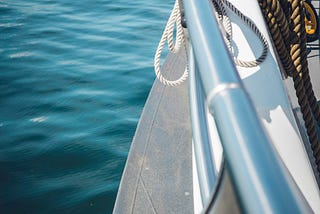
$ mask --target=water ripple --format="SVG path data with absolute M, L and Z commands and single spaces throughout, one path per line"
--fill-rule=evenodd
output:
M 40 0 L 23 1 L 25 0 L 9 1 L 0 1 L 0 101 L 0 210 L 4 213 L 57 213 L 61 212 L 72 213 L 111 213 L 123 169 L 130 145 L 141 111 L 154 78 L 153 67 L 153 54 L 174 1 L 149 0 L 123 1 L 100 0 L 64 1 Z

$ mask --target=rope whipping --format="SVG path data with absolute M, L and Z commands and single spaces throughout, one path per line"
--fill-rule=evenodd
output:
M 179 85 L 187 79 L 188 75 L 188 69 L 186 65 L 184 72 L 178 79 L 174 80 L 169 80 L 164 77 L 161 71 L 161 68 L 160 63 L 162 51 L 167 40 L 168 42 L 168 47 L 170 52 L 173 53 L 178 53 L 182 47 L 186 53 L 186 51 L 185 42 L 183 28 L 181 24 L 181 17 L 179 4 L 177 0 L 174 5 L 174 7 L 169 18 L 158 46 L 154 59 L 154 68 L 156 76 L 159 80 L 159 81 L 165 85 L 173 86 L 177 86 Z M 176 26 L 176 34 L 175 43 L 173 42 L 174 26 Z
M 233 5 L 228 1 L 226 0 L 213 0 L 213 5 L 216 11 L 216 16 L 218 20 L 222 25 L 225 31 L 224 39 L 227 47 L 232 54 L 232 44 L 231 46 L 232 31 L 231 22 L 226 10 L 225 5 L 243 21 L 254 33 L 259 39 L 261 41 L 263 48 L 261 55 L 257 58 L 253 60 L 249 61 L 245 61 L 240 59 L 236 57 L 233 58 L 236 65 L 243 67 L 253 67 L 257 66 L 263 62 L 266 59 L 268 51 L 268 44 L 266 39 L 255 24 L 247 17 L 242 13 Z
M 319 175 L 320 175 L 320 146 L 318 136 L 316 130 L 316 122 L 320 128 L 320 109 L 313 91 L 309 73 L 307 58 L 306 39 L 305 25 L 304 21 L 305 15 L 303 1 L 299 0 L 258 0 L 261 9 L 263 13 L 268 26 L 277 51 L 282 64 L 288 76 L 292 77 L 298 100 L 303 117 L 309 140 Z

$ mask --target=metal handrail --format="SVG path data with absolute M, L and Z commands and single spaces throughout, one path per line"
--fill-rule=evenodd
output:
M 203 206 L 207 203 L 210 198 L 212 192 L 214 188 L 216 181 L 216 172 L 212 150 L 209 133 L 201 130 L 206 130 L 208 121 L 207 120 L 205 106 L 204 97 L 199 79 L 197 78 L 196 67 L 194 60 L 192 47 L 190 47 L 189 54 L 189 85 L 190 107 L 192 125 L 193 135 L 193 142 L 198 175 L 199 179 L 199 183 L 201 191 L 201 201 Z
M 183 0 L 184 7 L 191 44 L 193 48 L 195 65 L 204 91 L 204 95 L 210 111 L 215 120 L 224 151 L 226 163 L 230 172 L 232 182 L 242 208 L 245 212 L 252 213 L 303 213 L 312 211 L 307 203 L 278 156 L 262 127 L 251 101 L 243 86 L 221 35 L 218 24 L 214 15 L 212 6 L 208 0 Z M 207 127 L 199 131 L 208 132 Z M 194 142 L 197 143 L 207 143 L 205 142 Z

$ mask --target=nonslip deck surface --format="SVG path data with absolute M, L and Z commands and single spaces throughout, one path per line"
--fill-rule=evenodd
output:
M 177 87 L 165 86 L 157 80 L 156 80 L 150 93 L 142 114 L 129 154 L 119 190 L 114 210 L 115 213 L 193 213 L 192 175 L 191 132 L 189 112 L 188 83 L 186 82 Z M 169 79 L 173 79 L 183 72 L 186 61 L 185 53 L 169 54 L 166 60 L 163 69 Z
M 191 138 L 192 140 L 191 132 L 189 110 L 188 83 L 186 82 L 177 87 L 164 86 L 156 79 L 145 106 L 132 144 L 119 190 L 114 210 L 114 213 L 193 213 L 192 167 Z M 320 95 L 320 75 L 319 40 L 308 46 L 313 48 L 308 58 L 311 79 L 316 96 L 319 101 Z M 169 79 L 174 79 L 183 72 L 184 66 L 186 61 L 186 57 L 184 53 L 179 53 L 175 55 L 171 53 L 167 58 L 163 68 Z M 299 108 L 291 78 L 284 80 L 292 106 L 298 118 L 302 121 L 302 117 Z M 317 9 L 320 5 L 315 5 Z

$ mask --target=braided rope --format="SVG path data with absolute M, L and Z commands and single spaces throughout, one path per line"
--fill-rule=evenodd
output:
M 181 18 L 179 5 L 177 1 L 176 1 L 173 9 L 167 23 L 157 49 L 156 52 L 154 59 L 154 67 L 155 73 L 160 82 L 164 84 L 165 85 L 173 86 L 177 86 L 179 85 L 187 79 L 188 75 L 188 69 L 186 65 L 184 72 L 178 79 L 174 80 L 169 80 L 165 78 L 162 74 L 160 65 L 160 61 L 163 48 L 166 41 L 168 41 L 168 45 L 169 51 L 173 53 L 177 53 L 183 47 L 185 52 L 186 51 L 183 31 L 183 28 L 181 24 Z M 175 42 L 174 44 L 173 38 L 174 26 L 176 26 L 176 37 Z
M 291 19 L 293 23 L 293 29 L 295 33 L 296 31 L 296 36 L 292 36 L 294 43 L 292 46 L 291 52 L 292 60 L 296 66 L 298 72 L 302 74 L 302 77 L 305 91 L 309 106 L 319 126 L 320 124 L 319 118 L 320 112 L 319 105 L 318 105 L 313 91 L 312 86 L 310 79 L 307 59 L 306 42 L 306 35 L 304 23 L 304 17 L 303 2 L 295 0 L 296 1 L 290 1 L 292 4 L 292 12 Z M 315 157 L 318 170 L 320 171 L 320 146 L 319 141 L 317 137 L 317 132 L 314 137 L 318 140 L 314 140 L 312 135 L 310 138 L 311 146 Z M 312 121 L 313 124 L 313 118 Z
M 318 124 L 320 124 L 319 118 L 320 112 L 319 105 L 317 104 L 310 79 L 308 67 L 306 45 L 306 35 L 304 23 L 304 17 L 303 2 L 295 0 L 296 1 L 289 1 L 292 5 L 292 16 L 291 14 L 292 25 L 291 27 L 296 34 L 292 36 L 292 44 L 290 54 L 293 62 L 296 67 L 297 72 L 301 77 L 303 84 L 309 108 L 310 108 Z M 320 170 L 320 146 L 318 137 L 315 128 L 314 132 L 310 130 L 311 137 L 308 132 L 308 134 L 316 164 L 319 172 Z M 314 123 L 312 117 L 310 123 Z M 301 106 L 301 112 L 303 110 Z
M 320 147 L 313 116 L 314 116 L 320 127 L 320 110 L 315 98 L 310 79 L 307 60 L 306 41 L 306 36 L 304 22 L 303 2 L 298 0 L 259 0 L 259 4 L 265 17 L 274 42 L 281 61 L 288 75 L 292 76 L 296 93 L 303 117 L 305 125 L 317 167 L 318 173 L 320 176 Z
M 300 47 L 301 51 L 296 50 L 294 56 L 299 54 L 301 58 L 301 66 L 296 69 L 301 69 L 302 75 L 302 77 L 304 81 L 304 85 L 310 106 L 316 121 L 317 121 L 319 128 L 320 126 L 320 108 L 317 102 L 317 100 L 314 94 L 314 93 L 310 78 L 308 66 L 307 56 L 306 41 L 307 41 L 306 37 L 305 24 L 304 20 L 305 18 L 304 7 L 304 3 L 300 0 L 300 4 L 296 6 L 300 8 L 299 9 L 300 18 L 295 17 L 293 20 L 294 23 L 300 22 L 297 26 L 299 30 L 298 36 L 299 34 L 300 38 Z
M 232 34 L 232 30 L 230 18 L 228 16 L 225 8 L 223 4 L 224 4 L 243 21 L 254 33 L 259 39 L 263 45 L 263 49 L 261 55 L 257 58 L 253 60 L 249 61 L 245 61 L 240 59 L 236 57 L 234 57 L 234 61 L 236 65 L 244 67 L 253 67 L 257 66 L 263 62 L 266 59 L 268 51 L 268 44 L 266 39 L 255 24 L 247 17 L 236 8 L 233 4 L 226 0 L 213 0 L 213 4 L 216 10 L 216 15 L 218 19 L 223 25 L 226 32 L 226 36 L 224 38 L 226 45 L 230 52 L 232 52 L 231 42 Z

